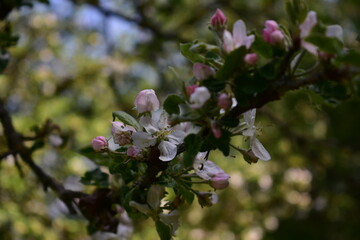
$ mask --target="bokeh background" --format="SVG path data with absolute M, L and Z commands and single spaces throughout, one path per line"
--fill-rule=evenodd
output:
M 209 19 L 217 8 L 221 8 L 229 18 L 229 26 L 240 17 L 247 23 L 248 29 L 261 31 L 265 19 L 273 19 L 284 25 L 288 24 L 283 0 L 226 1 L 160 0 L 51 0 L 49 5 L 34 2 L 33 8 L 24 7 L 12 12 L 9 18 L 15 32 L 20 38 L 17 45 L 11 49 L 11 61 L 4 74 L 0 76 L 0 92 L 13 116 L 16 126 L 21 132 L 31 135 L 31 128 L 39 126 L 48 119 L 59 125 L 65 146 L 60 147 L 50 137 L 47 146 L 36 152 L 35 159 L 43 169 L 72 189 L 90 191 L 79 183 L 79 178 L 88 170 L 94 168 L 94 164 L 76 152 L 98 135 L 110 136 L 111 111 L 123 110 L 133 114 L 133 99 L 138 91 L 147 88 L 154 88 L 162 100 L 167 94 L 176 93 L 176 79 L 187 80 L 192 76 L 192 65 L 179 53 L 179 44 L 197 39 L 214 43 L 211 33 L 208 29 Z M 355 96 L 344 102 L 329 105 L 318 96 L 305 89 L 289 93 L 279 101 L 271 103 L 259 110 L 257 121 L 262 130 L 261 140 L 273 157 L 271 161 L 249 165 L 235 151 L 226 159 L 221 153 L 213 152 L 210 158 L 231 174 L 230 187 L 219 192 L 219 203 L 211 208 L 202 209 L 196 202 L 190 207 L 182 210 L 181 225 L 176 239 L 218 240 L 223 239 L 266 240 L 311 239 L 344 240 L 358 239 L 360 235 L 360 129 L 359 97 Z M 52 192 L 45 193 L 31 171 L 25 166 L 17 168 L 15 159 L 9 157 L 0 162 L 0 239 L 8 240 L 73 239 L 89 239 L 86 232 L 86 221 L 80 217 L 68 215 L 65 208 Z M 317 11 L 319 19 L 328 24 L 341 24 L 344 28 L 346 46 L 358 48 L 360 43 L 356 39 L 360 31 L 360 4 L 358 0 L 310 0 L 309 5 L 310 9 Z M 134 239 L 157 239 L 154 224 L 150 221 L 135 224 Z M 7 148 L 1 128 L 0 137 L 0 153 Z

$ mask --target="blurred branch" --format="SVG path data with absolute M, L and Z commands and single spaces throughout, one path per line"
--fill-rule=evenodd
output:
M 3 127 L 5 136 L 8 144 L 9 152 L 2 154 L 7 156 L 11 154 L 18 154 L 21 158 L 30 168 L 34 173 L 42 184 L 45 191 L 49 188 L 56 192 L 58 196 L 66 205 L 71 213 L 75 215 L 76 211 L 73 204 L 76 204 L 74 199 L 88 196 L 85 193 L 76 191 L 68 190 L 59 182 L 44 172 L 39 166 L 34 163 L 32 156 L 32 151 L 24 145 L 23 139 L 21 135 L 16 130 L 12 122 L 11 116 L 7 110 L 6 110 L 4 101 L 0 98 L 0 120 Z
M 324 69 L 321 71 L 316 72 L 306 77 L 298 79 L 293 79 L 289 76 L 285 75 L 283 78 L 276 82 L 273 86 L 262 92 L 258 94 L 252 99 L 250 104 L 244 105 L 239 104 L 228 113 L 228 117 L 236 117 L 245 112 L 251 109 L 255 108 L 259 108 L 270 102 L 280 99 L 285 93 L 289 91 L 298 89 L 304 86 L 307 86 L 321 81 L 327 77 L 336 81 L 340 81 L 340 80 L 359 73 L 359 69 L 350 69 L 346 67 L 345 68 L 335 69 Z

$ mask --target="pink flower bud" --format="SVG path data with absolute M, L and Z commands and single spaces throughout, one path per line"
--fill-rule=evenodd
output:
M 230 176 L 224 172 L 220 172 L 216 174 L 216 175 L 211 178 L 210 184 L 213 188 L 218 189 L 222 189 L 226 188 L 229 184 L 228 178 L 229 180 Z
M 246 54 L 244 58 L 245 63 L 249 64 L 250 65 L 255 65 L 257 61 L 257 54 L 255 53 L 248 53 L 250 54 Z
M 232 103 L 232 99 L 230 98 L 229 97 L 226 93 L 223 93 L 218 96 L 217 103 L 218 107 L 220 107 L 222 109 L 227 110 L 231 108 Z
M 98 136 L 92 140 L 92 146 L 94 150 L 98 152 L 104 150 L 108 148 L 108 143 L 105 137 L 101 136 Z
M 193 71 L 196 79 L 200 81 L 207 79 L 212 76 L 215 75 L 215 70 L 211 67 L 201 63 L 195 63 L 193 67 Z
M 223 12 L 219 9 L 217 9 L 215 13 L 211 18 L 211 25 L 215 28 L 224 29 L 226 27 L 227 19 Z
M 186 92 L 188 96 L 190 96 L 194 93 L 195 89 L 199 87 L 198 85 L 194 84 L 195 85 L 186 86 L 185 89 L 186 87 Z
M 114 143 L 121 145 L 122 145 L 130 144 L 132 141 L 132 137 L 131 137 L 133 132 L 136 132 L 135 128 L 134 128 L 130 126 L 126 126 L 124 123 L 120 122 L 112 122 L 112 125 L 111 132 L 114 139 Z
M 221 129 L 218 124 L 214 121 L 212 121 L 211 125 L 211 129 L 214 136 L 214 137 L 218 139 L 221 138 L 222 133 L 221 130 Z
M 264 41 L 270 44 L 274 45 L 283 42 L 284 37 L 283 33 L 279 30 L 279 27 L 276 21 L 271 20 L 267 20 L 265 23 L 265 28 L 264 28 L 262 33 Z
M 160 105 L 159 101 L 156 95 L 154 90 L 150 89 L 147 89 L 140 91 L 137 95 L 135 99 L 134 104 L 136 108 L 139 113 L 154 111 L 159 109 Z
M 130 146 L 127 150 L 127 155 L 130 157 L 135 157 L 139 156 L 139 155 L 141 151 L 139 148 L 133 145 L 134 146 Z

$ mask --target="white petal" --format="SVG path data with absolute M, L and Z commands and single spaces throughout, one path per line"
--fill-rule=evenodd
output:
M 195 89 L 194 93 L 191 94 L 190 99 L 191 107 L 195 109 L 200 108 L 211 98 L 211 95 L 209 91 L 206 87 L 199 87 Z
M 132 134 L 133 144 L 137 147 L 141 149 L 151 146 L 153 146 L 156 144 L 156 140 L 151 134 L 144 132 L 136 132 Z
M 264 147 L 258 139 L 254 137 L 254 138 L 251 139 L 250 145 L 251 149 L 255 156 L 262 160 L 264 160 L 266 161 L 271 159 L 271 157 L 267 150 Z
M 253 35 L 248 35 L 250 36 L 246 37 L 244 44 L 245 45 L 247 49 L 251 49 L 250 48 L 255 39 L 255 36 Z
M 254 126 L 256 114 L 256 108 L 252 109 L 244 113 L 243 114 L 244 119 L 247 124 L 252 128 Z
M 319 55 L 318 54 L 318 47 L 311 43 L 307 42 L 303 40 L 302 39 L 301 45 L 302 43 L 302 47 L 310 53 L 314 55 L 315 56 Z
M 246 37 L 247 39 L 246 28 L 245 24 L 242 20 L 238 20 L 234 23 L 233 28 L 233 39 L 235 47 L 236 48 L 240 47 L 245 45 Z
M 341 26 L 339 25 L 330 25 L 332 26 L 328 26 L 326 30 L 326 36 L 328 37 L 332 37 L 336 38 L 341 41 L 343 41 L 343 30 Z
M 147 195 L 147 202 L 150 206 L 151 208 L 155 210 L 159 209 L 161 200 L 164 196 L 164 191 L 165 193 L 164 187 L 163 187 L 159 185 L 153 184 L 150 188 Z
M 224 172 L 222 169 L 213 162 L 209 160 L 208 160 L 199 164 L 199 162 L 194 163 L 194 169 L 196 174 L 200 177 L 205 180 L 210 180 L 211 178 L 219 173 Z
M 316 25 L 317 21 L 317 17 L 316 12 L 312 11 L 310 11 L 307 16 L 303 23 L 300 26 L 300 37 L 303 39 L 309 36 L 310 33 L 313 27 Z
M 154 133 L 158 131 L 159 131 L 158 126 L 156 121 L 148 116 L 143 116 L 145 117 L 141 117 L 139 121 L 140 125 L 144 127 L 148 133 Z
M 233 38 L 230 32 L 226 30 L 225 30 L 223 34 L 223 47 L 225 51 L 225 52 L 229 53 L 234 50 L 234 47 Z
M 159 159 L 163 161 L 169 161 L 175 158 L 177 153 L 177 147 L 175 144 L 168 141 L 163 141 L 159 144 L 158 148 L 160 151 L 160 155 Z
M 175 144 L 179 144 L 182 143 L 186 135 L 187 134 L 183 131 L 179 130 L 174 130 L 167 136 L 169 140 L 169 141 Z

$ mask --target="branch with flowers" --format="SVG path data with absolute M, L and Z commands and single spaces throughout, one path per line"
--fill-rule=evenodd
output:
M 110 138 L 99 136 L 93 139 L 92 148 L 103 158 L 108 159 L 102 165 L 108 167 L 110 174 L 121 181 L 120 185 L 110 190 L 118 195 L 117 204 L 123 207 L 131 218 L 148 217 L 153 219 L 161 239 L 171 239 L 179 225 L 179 216 L 178 209 L 184 205 L 193 203 L 195 196 L 202 207 L 213 206 L 218 200 L 215 190 L 225 189 L 229 184 L 229 175 L 208 158 L 211 151 L 219 150 L 227 157 L 232 149 L 242 154 L 245 161 L 251 164 L 261 160 L 270 160 L 271 156 L 257 137 L 258 129 L 255 124 L 256 109 L 272 101 L 280 99 L 286 92 L 305 87 L 323 96 L 325 100 L 334 99 L 341 100 L 349 96 L 335 96 L 328 93 L 328 89 L 351 89 L 351 79 L 359 75 L 359 52 L 344 47 L 342 29 L 339 25 L 326 26 L 319 22 L 314 11 L 308 11 L 301 1 L 289 1 L 286 6 L 293 24 L 288 28 L 272 20 L 267 20 L 261 34 L 247 31 L 245 23 L 241 20 L 234 22 L 232 34 L 227 28 L 227 18 L 221 10 L 217 9 L 210 21 L 210 29 L 214 35 L 217 45 L 196 41 L 179 45 L 181 52 L 193 65 L 194 77 L 188 81 L 183 81 L 179 94 L 169 95 L 161 105 L 154 90 L 148 89 L 139 92 L 134 102 L 135 108 L 138 113 L 136 117 L 121 111 L 114 112 Z M 240 147 L 230 141 L 236 136 L 242 136 L 244 147 Z M 97 185 L 90 173 L 82 179 L 84 183 Z M 199 190 L 199 185 L 208 185 L 208 191 Z M 98 177 L 100 168 L 93 172 Z

